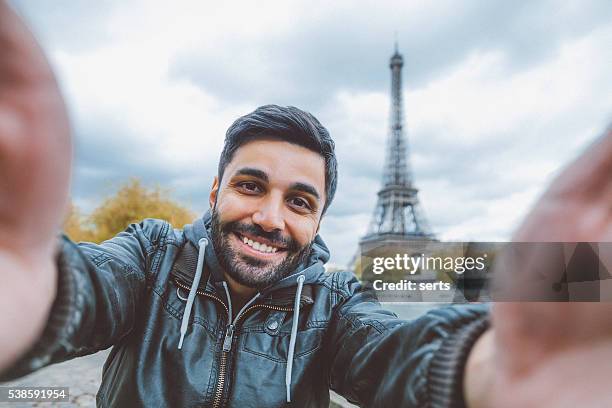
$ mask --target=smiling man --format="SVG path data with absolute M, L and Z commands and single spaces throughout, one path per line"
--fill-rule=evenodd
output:
M 384 309 L 350 272 L 325 273 L 324 265 L 330 254 L 318 232 L 335 192 L 337 175 L 334 145 L 327 130 L 312 115 L 294 107 L 264 106 L 242 117 L 229 127 L 210 197 L 210 212 L 179 230 L 162 220 L 143 220 L 103 244 L 77 243 L 57 236 L 67 198 L 71 153 L 69 123 L 55 79 L 37 43 L 13 12 L 0 0 L 0 301 L 0 380 L 14 379 L 45 366 L 113 347 L 104 368 L 96 405 L 103 407 L 222 407 L 328 406 L 330 388 L 363 407 L 524 407 L 611 406 L 612 306 L 604 304 L 508 303 L 493 307 L 491 330 L 486 306 L 457 306 L 437 309 L 413 321 L 403 321 Z M 612 134 L 611 130 L 557 178 L 514 236 L 519 241 L 612 241 Z M 530 277 L 529 263 L 517 258 L 501 272 L 511 281 Z

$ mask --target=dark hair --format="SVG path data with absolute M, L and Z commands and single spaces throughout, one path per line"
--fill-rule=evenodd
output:
M 284 107 L 273 105 L 265 105 L 248 114 L 237 119 L 227 130 L 225 140 L 218 167 L 218 175 L 220 184 L 225 169 L 232 159 L 234 154 L 239 147 L 251 141 L 264 138 L 273 138 L 292 143 L 304 147 L 321 155 L 325 162 L 325 185 L 326 201 L 322 210 L 324 214 L 334 198 L 337 182 L 337 163 L 334 150 L 335 146 L 326 128 L 311 114 L 292 106 Z

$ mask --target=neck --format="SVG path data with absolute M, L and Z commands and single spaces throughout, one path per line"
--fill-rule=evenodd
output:
M 228 283 L 233 309 L 233 313 L 235 314 L 256 294 L 257 290 L 254 288 L 252 288 L 242 285 L 236 281 L 230 276 L 224 272 L 225 279 Z

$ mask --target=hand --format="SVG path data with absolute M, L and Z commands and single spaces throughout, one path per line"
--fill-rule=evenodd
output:
M 53 263 L 54 249 L 67 198 L 71 157 L 70 132 L 65 107 L 53 74 L 42 52 L 32 35 L 4 1 L 0 0 L 0 280 L 0 291 L 0 370 L 28 347 L 42 328 L 54 294 L 56 277 Z M 24 310 L 29 314 L 24 320 Z
M 470 407 L 611 407 L 612 401 L 612 303 L 546 303 L 524 302 L 520 303 L 495 303 L 492 310 L 492 329 L 477 342 L 470 355 L 466 369 L 465 394 Z M 598 141 L 557 177 L 516 232 L 513 241 L 530 242 L 612 242 L 612 127 Z M 534 273 L 533 269 L 516 259 L 512 271 L 500 269 L 504 279 L 530 281 L 524 275 Z M 610 269 L 610 255 L 606 254 L 602 260 Z M 539 258 L 540 266 L 544 260 Z

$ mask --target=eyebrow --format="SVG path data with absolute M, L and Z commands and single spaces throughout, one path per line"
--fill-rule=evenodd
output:
M 269 182 L 269 178 L 267 174 L 263 171 L 259 169 L 249 167 L 245 167 L 236 171 L 235 175 L 250 176 L 257 178 L 267 183 Z M 316 189 L 316 188 L 309 184 L 301 182 L 296 182 L 291 184 L 289 188 L 290 190 L 299 191 L 309 194 L 313 196 L 320 202 L 320 195 Z
M 263 171 L 255 168 L 246 167 L 238 170 L 235 174 L 235 175 L 239 175 L 250 176 L 263 180 L 261 181 L 269 182 L 269 178 L 267 174 Z
M 293 183 L 290 187 L 290 190 L 300 191 L 304 192 L 313 196 L 319 201 L 320 201 L 320 196 L 316 189 L 311 185 L 306 183 L 296 182 L 297 183 Z

